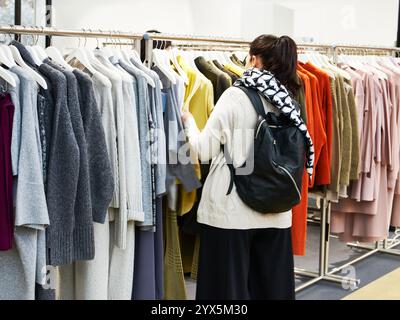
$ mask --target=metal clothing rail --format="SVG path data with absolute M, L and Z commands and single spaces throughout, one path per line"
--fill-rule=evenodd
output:
M 86 29 L 77 30 L 67 29 L 58 29 L 50 27 L 38 27 L 18 26 L 10 25 L 8 26 L 0 26 L 0 33 L 18 34 L 25 35 L 38 35 L 68 37 L 98 38 L 110 38 L 127 39 L 134 40 L 143 38 L 143 33 L 135 33 L 116 31 L 109 31 Z
M 357 55 L 364 55 L 368 53 L 371 55 L 381 55 L 381 53 L 385 53 L 385 55 L 397 56 L 395 55 L 400 52 L 400 48 L 398 47 L 391 47 L 373 46 L 369 46 L 357 45 L 353 46 L 347 45 L 335 45 L 337 46 L 333 46 L 333 59 L 336 64 L 338 60 L 338 56 L 341 54 L 351 53 Z
M 336 49 L 340 50 L 341 49 L 357 49 L 376 50 L 397 51 L 400 51 L 400 48 L 396 47 L 375 46 L 358 45 L 334 45 L 333 48 Z
M 179 41 L 173 45 L 182 46 L 185 44 L 195 44 L 198 46 L 214 45 L 218 45 L 218 47 L 236 46 L 240 46 L 245 47 L 250 45 L 251 41 L 243 39 L 239 39 L 219 37 L 190 36 L 188 35 L 178 35 L 162 33 L 146 33 L 142 36 L 145 41 L 146 58 L 145 62 L 148 66 L 152 66 L 152 53 L 154 46 L 154 42 L 163 41 Z
M 215 37 L 199 36 L 185 35 L 181 35 L 162 33 L 144 33 L 144 39 L 147 40 L 179 41 L 188 42 L 198 42 L 219 43 L 234 44 L 247 45 L 251 44 L 252 40 L 247 39 L 224 37 Z M 333 46 L 328 44 L 323 44 L 301 43 L 296 44 L 298 47 L 317 48 L 327 48 L 325 49 L 333 48 Z
M 192 42 L 196 42 L 219 43 L 250 45 L 251 41 L 243 39 L 232 38 L 218 37 L 195 36 L 183 35 L 178 35 L 162 33 L 147 33 L 143 36 L 145 40 L 152 40 L 173 41 Z
M 50 45 L 51 41 L 50 40 L 50 36 L 63 37 L 90 38 L 97 38 L 127 40 L 131 41 L 135 48 L 140 52 L 141 39 L 143 38 L 143 33 L 136 33 L 126 32 L 111 30 L 107 31 L 103 30 L 81 29 L 80 30 L 66 29 L 59 29 L 51 27 L 38 27 L 26 26 L 6 25 L 4 26 L 0 26 L 0 33 L 6 34 L 46 36 L 46 46 Z

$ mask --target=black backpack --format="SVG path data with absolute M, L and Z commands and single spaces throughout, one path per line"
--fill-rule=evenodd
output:
M 253 169 L 250 174 L 240 174 L 239 168 L 235 168 L 228 152 L 224 152 L 231 175 L 231 180 L 227 194 L 231 193 L 234 183 L 239 196 L 244 203 L 255 211 L 262 213 L 278 213 L 290 210 L 301 201 L 302 176 L 304 172 L 306 149 L 306 141 L 304 136 L 287 116 L 283 114 L 277 116 L 271 112 L 266 114 L 259 94 L 253 89 L 239 87 L 247 94 L 259 116 L 254 137 L 254 149 L 249 153 L 255 156 L 248 159 L 240 168 L 249 168 L 249 162 L 253 160 Z M 293 100 L 297 107 L 297 102 Z

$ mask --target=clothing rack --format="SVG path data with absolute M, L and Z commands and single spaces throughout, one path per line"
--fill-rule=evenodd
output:
M 153 47 L 153 41 L 173 41 L 195 43 L 205 45 L 213 45 L 221 48 L 228 47 L 248 48 L 250 41 L 241 39 L 223 38 L 217 38 L 194 36 L 181 36 L 168 34 L 148 33 L 144 34 L 114 31 L 109 31 L 84 29 L 80 30 L 60 29 L 45 27 L 37 27 L 11 26 L 0 26 L 0 33 L 7 34 L 16 34 L 27 35 L 88 38 L 123 39 L 130 41 L 135 44 L 136 49 L 140 49 L 140 40 L 145 39 L 146 59 L 148 65 L 151 65 L 151 58 Z M 400 256 L 400 251 L 393 249 L 400 244 L 400 235 L 398 234 L 392 239 L 387 239 L 376 243 L 374 247 L 364 246 L 352 243 L 348 244 L 351 247 L 371 250 L 369 252 L 339 267 L 329 270 L 329 249 L 331 202 L 324 197 L 320 197 L 321 204 L 318 209 L 312 208 L 315 211 L 319 211 L 321 215 L 319 265 L 318 273 L 300 269 L 294 269 L 297 275 L 314 278 L 296 288 L 296 293 L 322 280 L 325 280 L 338 283 L 358 283 L 359 280 L 346 277 L 337 276 L 336 273 L 378 252 L 387 253 Z M 299 44 L 298 48 L 324 51 L 327 55 L 331 54 L 334 62 L 336 63 L 338 55 L 344 52 L 353 50 L 364 50 L 363 52 L 383 51 L 393 56 L 400 51 L 400 48 L 343 45 L 337 46 L 317 44 Z M 106 42 L 106 45 L 124 45 L 129 42 L 116 43 Z
M 355 244 L 347 244 L 352 247 L 364 248 L 371 249 L 367 253 L 340 266 L 334 268 L 330 271 L 329 264 L 330 230 L 331 203 L 325 196 L 321 196 L 319 208 L 308 208 L 311 210 L 319 212 L 321 216 L 320 227 L 320 243 L 318 272 L 309 271 L 295 267 L 295 274 L 299 276 L 308 277 L 313 279 L 303 283 L 296 288 L 296 292 L 303 290 L 323 280 L 340 284 L 345 284 L 353 286 L 359 284 L 360 280 L 358 279 L 337 275 L 337 273 L 354 264 L 376 253 L 381 252 L 392 254 L 400 256 L 400 251 L 396 252 L 393 248 L 400 245 L 399 234 L 393 239 L 388 239 L 376 243 L 374 247 L 365 247 Z M 193 50 L 210 47 L 216 47 L 220 48 L 237 46 L 243 48 L 249 47 L 250 41 L 239 39 L 218 38 L 183 36 L 164 34 L 145 34 L 144 38 L 146 41 L 146 57 L 147 63 L 151 64 L 151 55 L 153 48 L 153 41 L 179 41 L 178 47 L 187 44 L 188 50 Z M 381 53 L 394 56 L 398 52 L 400 52 L 400 48 L 353 45 L 335 45 L 313 44 L 298 44 L 298 50 L 311 50 L 324 53 L 332 58 L 334 63 L 337 63 L 337 55 L 347 52 L 356 50 L 365 54 L 368 53 L 372 54 Z
M 320 263 L 319 274 L 314 272 L 310 273 L 302 270 L 297 270 L 296 274 L 312 277 L 314 277 L 314 279 L 301 285 L 296 288 L 296 292 L 303 290 L 311 285 L 316 283 L 322 280 L 326 280 L 346 284 L 355 285 L 359 284 L 360 280 L 347 277 L 340 277 L 335 274 L 377 253 L 384 253 L 392 255 L 400 256 L 400 250 L 394 248 L 400 245 L 400 235 L 397 231 L 394 238 L 377 241 L 374 245 L 370 246 L 362 245 L 358 243 L 348 243 L 347 245 L 351 248 L 355 248 L 369 250 L 368 252 L 342 265 L 335 267 L 331 270 L 329 268 L 329 258 L 330 228 L 331 204 L 329 200 L 322 198 L 322 206 L 326 206 L 326 210 L 322 210 L 321 215 L 321 238 L 325 238 L 324 243 L 324 248 L 320 252 Z M 381 47 L 352 45 L 338 45 L 332 47 L 333 59 L 334 63 L 338 63 L 338 56 L 341 54 L 359 52 L 365 55 L 370 54 L 377 55 L 375 54 L 396 56 L 396 53 L 400 52 L 400 48 L 392 47 Z M 321 271 L 321 263 L 322 265 L 322 274 Z
M 151 65 L 152 57 L 152 53 L 154 41 L 178 41 L 177 47 L 182 46 L 187 46 L 188 49 L 196 50 L 200 50 L 208 46 L 220 49 L 229 48 L 233 46 L 248 50 L 251 41 L 239 39 L 219 38 L 202 37 L 192 36 L 194 37 L 164 34 L 160 34 L 145 34 L 144 38 L 146 42 L 146 61 L 149 67 Z M 313 278 L 312 280 L 304 283 L 296 289 L 297 292 L 322 280 L 326 280 L 338 283 L 344 282 L 344 278 L 334 275 L 327 275 L 328 261 L 329 233 L 326 232 L 329 230 L 329 222 L 330 204 L 325 198 L 321 198 L 321 204 L 318 209 L 313 208 L 314 211 L 319 211 L 321 215 L 319 265 L 318 272 L 307 271 L 303 269 L 295 268 L 295 274 Z M 301 50 L 316 50 L 324 52 L 328 55 L 333 53 L 334 49 L 331 45 L 315 44 L 299 44 L 298 47 Z M 350 281 L 357 281 L 354 279 L 350 279 Z
M 336 273 L 353 264 L 363 260 L 377 253 L 384 253 L 397 256 L 400 256 L 400 250 L 395 248 L 400 245 L 400 235 L 398 227 L 394 236 L 390 238 L 375 242 L 375 244 L 371 246 L 365 245 L 358 243 L 348 243 L 347 245 L 351 248 L 355 248 L 369 250 L 368 252 L 361 256 L 341 266 L 335 268 L 329 273 Z M 400 52 L 400 48 L 392 47 L 384 47 L 362 46 L 355 46 L 341 45 L 335 47 L 335 62 L 337 62 L 338 54 L 351 52 L 353 50 L 359 50 L 366 55 L 368 54 L 379 55 L 385 55 L 396 56 L 397 53 Z

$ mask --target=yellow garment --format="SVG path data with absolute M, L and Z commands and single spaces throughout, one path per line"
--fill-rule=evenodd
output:
M 233 64 L 224 64 L 224 67 L 228 70 L 236 74 L 237 76 L 242 77 L 245 71 L 246 70 L 242 68 Z
M 177 60 L 184 72 L 187 74 L 189 81 L 185 91 L 185 105 L 192 114 L 195 120 L 197 125 L 200 130 L 204 128 L 207 121 L 211 113 L 214 106 L 214 96 L 213 87 L 211 81 L 195 70 L 188 65 L 181 56 L 177 56 Z
M 188 77 L 189 81 L 188 85 L 186 86 L 184 108 L 185 110 L 189 110 L 192 114 L 195 120 L 197 125 L 200 130 L 204 128 L 209 117 L 214 107 L 214 93 L 212 83 L 206 78 L 188 65 L 181 56 L 177 56 L 177 60 L 179 64 Z M 179 186 L 179 195 L 180 201 L 177 212 L 178 215 L 183 215 L 189 212 L 192 208 L 197 199 L 196 194 L 197 196 L 196 190 L 188 193 L 184 190 L 182 186 Z M 194 167 L 198 178 L 201 178 L 200 166 L 196 158 Z M 193 154 L 192 157 L 196 157 Z

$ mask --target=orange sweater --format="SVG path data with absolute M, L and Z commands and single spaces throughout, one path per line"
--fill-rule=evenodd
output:
M 319 103 L 321 114 L 322 122 L 327 139 L 326 144 L 323 145 L 321 152 L 320 158 L 318 162 L 316 168 L 315 185 L 330 185 L 330 167 L 331 161 L 332 139 L 332 99 L 329 76 L 327 73 L 321 70 L 309 63 L 302 66 L 317 77 L 319 86 Z
M 300 66 L 298 68 L 310 78 L 311 89 L 312 99 L 312 110 L 314 117 L 314 136 L 313 140 L 315 151 L 314 169 L 314 173 L 313 178 L 310 184 L 310 187 L 313 187 L 315 182 L 316 176 L 320 176 L 316 169 L 319 163 L 323 147 L 327 144 L 327 138 L 325 130 L 323 123 L 321 112 L 322 107 L 320 106 L 319 91 L 319 85 L 317 77 L 303 67 L 305 65 L 300 62 Z
M 308 197 L 309 178 L 305 169 L 304 171 L 303 180 L 301 192 L 302 198 L 301 202 L 296 206 L 292 210 L 292 241 L 293 251 L 294 255 L 305 255 L 306 249 L 307 221 Z M 304 73 L 298 70 L 298 74 L 303 83 L 305 96 L 307 117 L 307 127 L 313 142 L 315 138 L 314 135 L 314 114 L 312 108 L 313 102 L 311 89 L 310 78 Z

